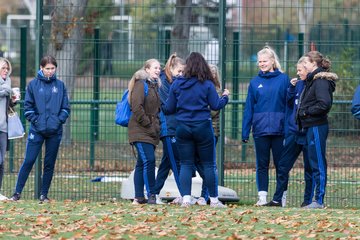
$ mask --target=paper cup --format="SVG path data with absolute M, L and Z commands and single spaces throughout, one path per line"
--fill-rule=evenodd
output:
M 12 89 L 12 97 L 13 101 L 19 101 L 21 96 L 20 91 L 21 90 L 17 87 L 13 88 Z

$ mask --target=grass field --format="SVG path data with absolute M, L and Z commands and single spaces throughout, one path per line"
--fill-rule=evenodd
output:
M 277 208 L 255 207 L 236 205 L 230 205 L 225 209 L 214 209 L 208 207 L 193 206 L 187 209 L 172 205 L 133 205 L 128 201 L 89 202 L 85 201 L 73 202 L 69 200 L 41 204 L 35 201 L 27 201 L 21 200 L 17 202 L 2 202 L 0 206 L 0 239 L 140 239 L 247 239 L 251 238 L 260 239 L 360 239 L 360 210 L 350 209 L 345 210 L 333 209 L 310 210 L 297 208 Z
M 108 182 L 92 182 L 91 180 L 97 177 L 102 176 L 124 178 L 128 177 L 129 172 L 111 172 L 107 171 L 103 172 L 83 171 L 79 172 L 64 172 L 55 174 L 50 188 L 49 197 L 58 201 L 62 201 L 68 199 L 75 201 L 79 200 L 94 201 L 109 201 L 109 199 L 120 199 L 121 187 L 122 183 L 118 181 Z M 325 198 L 325 204 L 328 208 L 349 209 L 354 207 L 358 209 L 360 200 L 359 173 L 358 168 L 353 170 L 337 168 L 336 171 L 332 170 L 329 176 Z M 255 169 L 234 169 L 232 170 L 226 170 L 225 186 L 230 188 L 236 191 L 240 199 L 239 204 L 249 205 L 250 206 L 257 201 L 257 193 L 255 179 Z M 303 200 L 304 183 L 303 178 L 303 171 L 299 168 L 295 168 L 291 173 L 291 180 L 289 184 L 287 202 L 287 206 L 292 207 L 296 207 L 300 206 Z M 13 192 L 16 180 L 16 174 L 5 174 L 2 194 L 10 197 Z M 31 174 L 22 194 L 22 199 L 29 200 L 34 199 L 34 175 Z M 272 177 L 270 179 L 268 200 L 270 200 L 275 190 L 275 180 L 274 178 L 275 172 L 272 168 L 270 172 Z M 64 169 L 67 167 L 60 167 Z

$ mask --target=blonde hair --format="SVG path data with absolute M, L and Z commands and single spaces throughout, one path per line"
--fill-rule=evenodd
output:
M 171 83 L 172 83 L 173 79 L 172 78 L 172 74 L 171 69 L 174 68 L 179 65 L 185 65 L 185 60 L 177 56 L 176 52 L 171 55 L 170 56 L 164 68 L 165 75 L 168 82 Z
M 307 56 L 303 56 L 298 60 L 297 65 L 304 64 L 304 62 L 309 58 Z
M 128 102 L 131 103 L 130 98 L 132 92 L 136 81 L 141 80 L 145 80 L 150 79 L 150 77 L 148 73 L 147 73 L 145 69 L 150 68 L 153 63 L 161 63 L 156 59 L 150 59 L 145 62 L 143 67 L 134 73 L 132 77 L 129 82 L 128 87 L 129 92 L 128 97 Z M 161 85 L 161 81 L 157 81 L 158 87 L 162 86 Z
M 266 46 L 257 53 L 258 59 L 260 55 L 265 55 L 265 54 L 269 56 L 270 58 L 274 60 L 274 64 L 273 67 L 274 69 L 278 69 L 280 72 L 284 72 L 283 71 L 281 68 L 280 62 L 278 57 L 276 53 L 271 47 L 267 46 Z
M 209 64 L 209 67 L 211 72 L 213 76 L 213 80 L 214 84 L 217 89 L 221 89 L 221 82 L 219 74 L 218 68 L 217 66 L 213 64 Z
M 7 76 L 8 76 L 10 75 L 12 71 L 12 67 L 10 61 L 8 59 L 0 57 L 0 70 L 3 66 L 4 67 L 5 64 L 7 64 L 9 69 Z

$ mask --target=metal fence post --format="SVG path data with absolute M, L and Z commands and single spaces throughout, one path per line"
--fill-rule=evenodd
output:
M 36 36 L 37 34 L 36 41 L 36 52 L 35 65 L 35 69 L 38 69 L 40 65 L 40 60 L 43 54 L 43 4 L 43 0 L 37 0 L 36 7 Z M 42 151 L 40 151 L 37 160 L 35 164 L 35 171 L 34 192 L 34 197 L 35 199 L 39 198 L 40 194 L 41 187 L 42 181 L 41 183 L 42 169 Z
M 23 100 L 25 96 L 26 81 L 27 67 L 27 26 L 22 26 L 20 30 L 20 57 L 20 83 L 21 99 Z M 22 100 L 21 102 L 20 113 L 20 117 L 22 122 L 25 127 L 26 125 L 26 120 L 23 113 L 24 102 Z
M 21 99 L 24 99 L 25 95 L 26 77 L 26 70 L 27 48 L 26 44 L 27 42 L 27 26 L 22 26 L 20 29 L 20 85 Z M 9 162 L 9 172 L 14 172 L 14 146 L 13 141 L 10 141 Z M 23 112 L 24 103 L 21 100 L 20 107 L 20 117 L 21 121 L 25 128 L 26 124 L 26 121 Z
M 170 55 L 171 43 L 171 31 L 168 29 L 166 29 L 165 32 L 165 54 L 164 58 L 165 60 L 164 63 L 168 59 Z
M 300 33 L 302 32 L 298 33 L 298 51 L 299 51 L 298 55 L 298 59 L 302 57 L 304 53 L 304 33 Z
M 222 78 L 222 88 L 226 87 L 225 86 L 226 72 L 226 1 L 220 1 L 219 12 L 219 43 L 220 49 L 219 49 L 221 78 Z M 225 156 L 224 152 L 225 140 L 224 130 L 225 126 L 225 113 L 222 109 L 220 116 L 220 144 L 218 156 L 217 160 L 218 174 L 218 181 L 219 185 L 224 186 L 224 162 Z
M 171 43 L 171 30 L 162 28 L 161 27 L 158 31 L 157 35 L 158 51 L 158 59 L 164 62 L 166 62 L 170 55 Z
M 239 36 L 240 36 L 239 32 L 233 32 L 233 70 L 232 68 L 233 76 L 233 92 L 232 97 L 233 95 L 233 100 L 236 101 L 239 99 Z M 231 133 L 232 139 L 237 139 L 238 137 L 238 125 L 239 121 L 238 112 L 239 111 L 238 104 L 233 104 L 232 119 Z
M 344 41 L 348 43 L 346 44 L 349 44 L 349 32 L 350 30 L 349 25 L 349 21 L 348 19 L 344 19 L 343 25 L 344 27 Z
M 91 105 L 91 113 L 90 136 L 90 169 L 94 169 L 95 159 L 95 143 L 97 139 L 98 141 L 99 129 L 99 102 L 100 89 L 99 85 L 100 71 L 100 58 L 99 60 L 100 42 L 99 40 L 100 36 L 100 30 L 97 26 L 94 30 L 94 64 L 93 87 L 93 101 Z

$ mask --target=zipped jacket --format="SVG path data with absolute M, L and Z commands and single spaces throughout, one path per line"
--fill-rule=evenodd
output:
M 37 73 L 37 77 L 28 84 L 26 91 L 24 107 L 24 114 L 27 120 L 31 123 L 30 128 L 35 131 L 46 136 L 56 134 L 62 134 L 62 126 L 70 115 L 70 106 L 67 91 L 64 82 L 56 78 L 55 74 L 51 77 L 48 78 L 44 76 L 41 70 Z
M 286 101 L 287 89 L 290 82 L 288 76 L 277 69 L 273 72 L 265 72 L 259 71 L 258 75 L 251 80 L 248 89 L 248 96 L 247 94 L 245 109 L 243 114 L 242 131 L 242 140 L 248 140 L 251 128 L 252 128 L 253 136 L 255 137 L 273 135 L 284 135 L 284 126 L 286 106 Z
M 322 68 L 318 68 L 313 72 L 308 75 L 306 81 L 306 85 L 302 93 L 300 98 L 299 105 L 297 113 L 297 122 L 299 126 L 299 129 L 304 128 L 320 125 L 328 123 L 328 117 L 327 115 L 330 110 L 332 106 L 333 98 L 333 92 L 335 91 L 336 83 L 334 82 L 338 80 L 338 76 L 334 73 L 329 72 L 325 72 Z
M 131 101 L 130 102 L 132 113 L 131 117 L 129 121 L 128 130 L 128 135 L 129 143 L 131 144 L 135 142 L 142 142 L 149 143 L 155 146 L 158 145 L 160 137 L 160 123 L 159 119 L 160 107 L 160 99 L 158 91 L 158 85 L 157 81 L 148 80 L 141 80 L 136 80 L 130 97 Z M 148 86 L 148 93 L 145 97 L 144 90 L 144 81 Z

